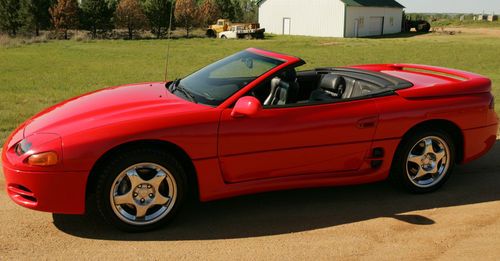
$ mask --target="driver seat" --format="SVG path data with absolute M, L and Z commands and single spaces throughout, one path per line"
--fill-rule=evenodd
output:
M 280 105 L 291 104 L 296 103 L 298 99 L 299 89 L 299 85 L 297 81 L 297 75 L 295 69 L 290 69 L 285 71 L 271 81 L 271 91 L 269 96 L 265 101 L 264 105 Z

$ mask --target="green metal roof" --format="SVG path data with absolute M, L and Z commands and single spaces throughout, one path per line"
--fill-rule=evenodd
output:
M 395 0 L 340 0 L 343 2 L 348 6 L 354 6 L 375 7 L 389 7 L 402 8 L 406 8 Z
M 402 8 L 406 8 L 395 0 L 340 0 L 343 2 L 348 6 L 352 6 L 377 7 L 389 7 Z M 266 0 L 257 0 L 257 4 L 259 5 Z

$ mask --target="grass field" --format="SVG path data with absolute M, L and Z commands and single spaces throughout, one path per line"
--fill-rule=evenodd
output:
M 163 80 L 166 48 L 167 44 L 166 40 L 152 40 L 136 41 L 111 40 L 86 42 L 68 41 L 52 41 L 14 47 L 0 46 L 0 144 L 19 123 L 44 108 L 71 97 L 108 86 L 139 82 Z M 244 40 L 240 41 L 207 39 L 180 39 L 171 41 L 170 78 L 180 77 L 207 64 L 225 56 L 248 47 L 257 47 L 299 56 L 309 63 L 303 68 L 371 63 L 418 63 L 457 68 L 482 74 L 491 78 L 496 86 L 500 86 L 500 37 L 491 35 L 463 34 L 451 36 L 445 35 L 430 34 L 421 36 L 374 39 L 346 39 L 272 36 L 265 40 Z M 495 89 L 498 105 L 500 94 L 500 87 Z

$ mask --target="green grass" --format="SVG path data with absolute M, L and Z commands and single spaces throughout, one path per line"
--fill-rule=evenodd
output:
M 117 40 L 81 42 L 71 41 L 56 41 L 12 47 L 0 47 L 0 144 L 19 123 L 44 108 L 71 97 L 108 86 L 147 81 L 162 81 L 164 73 L 165 53 L 167 42 L 162 40 L 127 41 Z M 248 47 L 257 47 L 299 56 L 309 62 L 304 68 L 372 63 L 418 63 L 457 68 L 482 74 L 491 78 L 496 86 L 500 85 L 500 38 L 469 35 L 431 35 L 425 36 L 401 38 L 367 39 L 344 39 L 272 36 L 265 40 L 255 40 L 227 41 L 212 39 L 180 39 L 171 41 L 170 78 L 180 77 L 218 59 Z M 500 88 L 495 88 L 496 97 L 500 97 Z

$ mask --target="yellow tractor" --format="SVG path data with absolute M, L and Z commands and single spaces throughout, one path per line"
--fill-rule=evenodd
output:
M 228 19 L 218 19 L 216 24 L 209 26 L 206 33 L 207 37 L 214 38 L 221 38 L 225 39 L 230 38 L 250 38 L 263 39 L 264 35 L 265 29 L 259 27 L 261 26 L 257 23 L 233 23 Z

